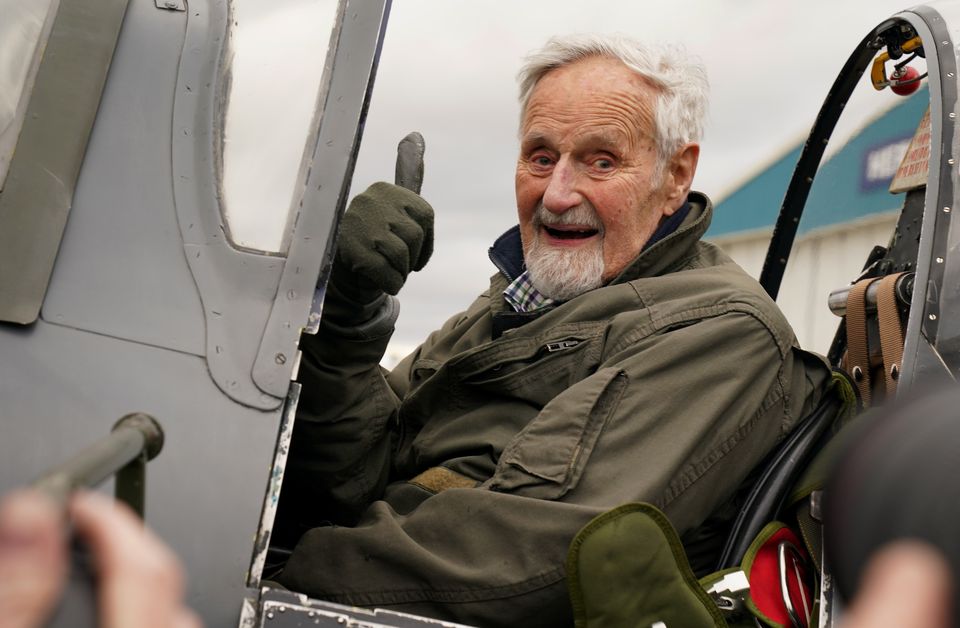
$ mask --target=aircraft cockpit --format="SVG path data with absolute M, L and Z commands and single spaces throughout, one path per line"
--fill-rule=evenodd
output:
M 184 560 L 191 579 L 188 599 L 209 626 L 430 626 L 451 624 L 387 611 L 347 608 L 271 586 L 265 570 L 300 389 L 297 379 L 300 334 L 317 333 L 340 217 L 344 211 L 390 8 L 390 0 L 330 0 L 258 20 L 262 2 L 244 0 L 0 0 L 0 62 L 0 102 L 0 423 L 3 427 L 0 493 L 40 479 L 64 494 L 82 484 L 102 482 L 135 507 Z M 960 128 L 960 2 L 934 2 L 900 12 L 868 32 L 839 70 L 784 191 L 766 257 L 754 265 L 762 286 L 789 313 L 817 300 L 820 314 L 799 323 L 827 341 L 820 349 L 845 376 L 850 394 L 845 407 L 863 409 L 930 386 L 954 384 L 960 371 Z M 828 439 L 834 416 L 825 411 L 771 463 L 770 484 L 757 485 L 753 507 L 732 533 L 720 569 L 738 565 L 762 526 L 782 514 L 787 494 Z M 842 605 L 820 545 L 780 553 L 778 625 L 830 627 Z M 868 110 L 880 126 L 887 119 L 869 103 L 909 104 L 910 129 L 879 146 L 861 181 L 844 176 L 845 147 L 874 141 L 862 133 Z M 704 585 L 731 625 L 745 618 L 750 584 Z M 249 77 L 291 64 L 298 70 L 265 95 Z M 162 442 L 131 434 L 121 418 L 146 417 L 162 428 Z M 845 246 L 829 227 L 840 214 L 859 225 L 858 246 Z M 62 611 L 52 626 L 95 626 L 89 607 Z M 80 451 L 112 430 L 127 440 Z M 812 493 L 808 514 L 820 525 L 819 503 Z M 883 221 L 867 215 L 882 204 Z M 834 257 L 824 255 L 829 236 Z

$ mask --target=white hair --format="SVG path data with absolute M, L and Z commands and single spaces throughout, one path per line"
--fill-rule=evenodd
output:
M 539 50 L 528 55 L 519 73 L 521 116 L 524 115 L 530 95 L 541 78 L 554 69 L 590 57 L 607 57 L 617 59 L 652 84 L 659 92 L 655 103 L 654 131 L 658 154 L 658 173 L 682 145 L 700 141 L 707 110 L 709 86 L 705 68 L 700 60 L 688 54 L 683 46 L 675 44 L 645 44 L 622 35 L 579 34 L 552 38 Z

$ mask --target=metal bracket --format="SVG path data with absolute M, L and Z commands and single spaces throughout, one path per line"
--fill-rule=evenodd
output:
M 145 465 L 162 451 L 164 434 L 160 425 L 151 416 L 141 413 L 133 413 L 123 417 L 114 426 L 110 435 L 99 440 L 77 454 L 69 460 L 48 472 L 33 483 L 33 487 L 42 491 L 60 504 L 65 504 L 71 492 L 79 487 L 93 487 L 116 473 L 115 491 L 117 499 L 125 502 L 143 518 L 144 512 L 145 486 Z
M 164 10 L 178 11 L 182 12 L 186 10 L 186 4 L 185 0 L 155 0 L 155 4 L 156 8 Z
M 746 574 L 742 569 L 727 574 L 707 589 L 707 593 L 714 601 L 729 623 L 733 623 L 745 619 L 753 618 L 748 608 L 746 602 L 749 595 L 750 587 Z
M 244 628 L 393 628 L 472 628 L 466 625 L 381 609 L 364 609 L 311 599 L 305 595 L 283 590 L 262 588 L 258 615 L 251 616 L 253 601 L 245 601 L 245 614 L 240 625 Z

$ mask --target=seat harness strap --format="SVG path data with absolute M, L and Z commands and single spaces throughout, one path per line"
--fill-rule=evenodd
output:
M 896 284 L 902 273 L 886 275 L 880 282 L 877 297 L 878 320 L 885 381 L 885 397 L 890 399 L 895 393 L 899 377 L 903 354 L 904 344 L 904 337 L 898 307 L 896 295 Z
M 876 279 L 871 278 L 860 281 L 851 287 L 848 297 L 846 311 L 847 358 L 846 368 L 853 378 L 861 397 L 861 401 L 864 408 L 869 407 L 871 402 L 871 383 L 869 357 L 868 336 L 866 321 L 866 290 Z

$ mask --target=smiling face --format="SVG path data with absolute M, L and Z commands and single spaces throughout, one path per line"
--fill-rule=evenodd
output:
M 604 57 L 591 57 L 554 69 L 541 78 L 530 95 L 521 125 L 521 146 L 516 173 L 516 193 L 525 260 L 536 287 L 549 297 L 565 300 L 612 280 L 638 255 L 663 216 L 671 214 L 683 204 L 696 163 L 697 145 L 686 145 L 678 155 L 688 155 L 675 164 L 673 158 L 656 181 L 658 156 L 652 132 L 656 89 L 618 60 Z

